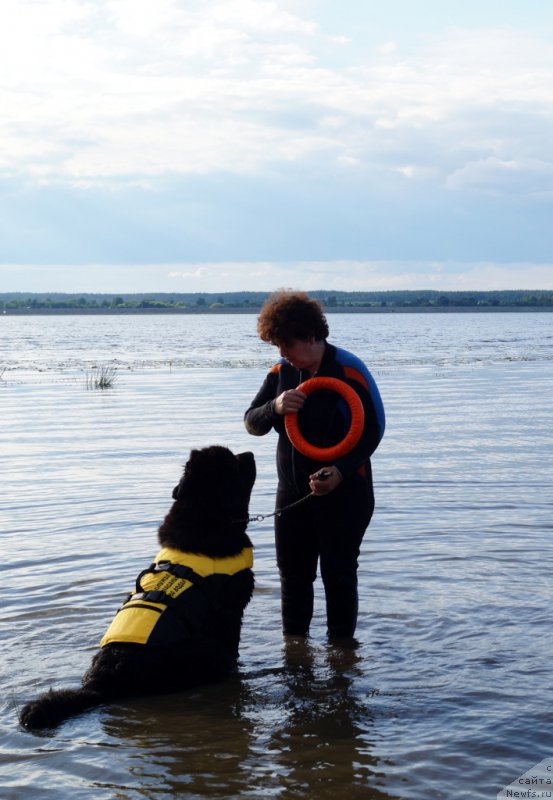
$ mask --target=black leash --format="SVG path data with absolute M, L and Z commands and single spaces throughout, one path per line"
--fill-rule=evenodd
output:
M 242 520 L 234 520 L 234 522 L 258 522 L 273 517 L 279 516 L 286 511 L 295 507 L 303 503 L 315 494 L 312 492 L 288 505 L 278 509 L 273 512 L 265 514 L 251 515 Z
M 314 491 L 296 501 L 281 508 L 277 509 L 273 512 L 265 514 L 251 515 L 244 519 L 238 520 L 233 520 L 234 523 L 253 522 L 259 522 L 269 518 L 280 516 L 283 513 L 303 503 L 314 495 Z M 324 470 L 322 470 L 315 476 L 320 480 L 325 480 L 329 478 L 332 473 Z

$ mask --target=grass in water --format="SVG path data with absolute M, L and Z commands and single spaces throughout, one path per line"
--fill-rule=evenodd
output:
M 86 388 L 104 390 L 110 388 L 112 388 L 117 376 L 117 368 L 114 366 L 104 365 L 96 368 L 95 367 L 93 372 L 86 375 Z

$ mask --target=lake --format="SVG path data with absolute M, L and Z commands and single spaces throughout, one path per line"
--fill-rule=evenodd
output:
M 545 758 L 553 757 L 552 621 L 553 447 L 553 314 L 530 313 L 330 314 L 331 340 L 361 356 L 379 383 L 387 414 L 387 433 L 373 460 L 377 508 L 360 553 L 359 649 L 347 652 L 326 643 L 323 587 L 317 580 L 315 617 L 308 643 L 283 642 L 271 519 L 249 524 L 255 547 L 256 594 L 245 615 L 238 675 L 223 684 L 174 695 L 125 701 L 73 718 L 50 735 L 33 735 L 18 727 L 17 708 L 45 688 L 77 685 L 119 603 L 156 551 L 156 531 L 171 502 L 171 491 L 192 448 L 216 443 L 255 453 L 259 472 L 250 507 L 253 514 L 271 513 L 274 501 L 276 436 L 248 437 L 241 418 L 277 354 L 255 336 L 255 315 L 80 316 L 0 317 L 2 609 L 0 796 L 5 800 L 136 800 L 269 798 L 328 799 L 488 800 Z M 103 391 L 86 388 L 97 367 L 115 367 L 114 386 Z

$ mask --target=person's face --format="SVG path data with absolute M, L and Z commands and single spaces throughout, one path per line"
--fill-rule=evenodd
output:
M 307 340 L 295 339 L 285 343 L 277 343 L 276 345 L 282 358 L 283 358 L 295 368 L 299 370 L 304 370 L 308 369 L 315 370 L 319 368 L 320 361 L 321 344 L 312 337 Z

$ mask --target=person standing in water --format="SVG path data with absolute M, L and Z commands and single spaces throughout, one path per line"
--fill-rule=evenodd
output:
M 307 637 L 313 613 L 315 577 L 319 563 L 326 599 L 327 631 L 330 640 L 351 640 L 356 630 L 358 610 L 358 558 L 363 537 L 374 510 L 374 497 L 370 457 L 382 439 L 385 426 L 384 408 L 378 388 L 369 370 L 357 356 L 328 342 L 329 329 L 321 305 L 303 292 L 279 291 L 269 297 L 258 318 L 257 328 L 260 339 L 279 348 L 280 359 L 269 372 L 244 417 L 246 429 L 252 435 L 263 436 L 273 429 L 278 433 L 277 456 L 278 486 L 276 496 L 276 509 L 285 508 L 311 493 L 309 499 L 275 517 L 276 554 L 281 583 L 282 626 L 284 635 Z M 337 378 L 352 387 L 362 402 L 364 413 L 363 429 L 359 440 L 352 449 L 329 464 L 316 460 L 298 451 L 289 440 L 285 426 L 285 415 L 297 413 L 304 439 L 320 448 L 331 447 L 342 441 L 349 428 L 350 420 L 344 401 L 335 391 L 316 391 L 308 397 L 296 387 L 313 376 Z

